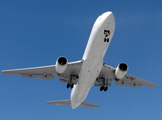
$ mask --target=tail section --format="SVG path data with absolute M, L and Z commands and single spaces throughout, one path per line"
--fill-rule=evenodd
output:
M 71 106 L 71 100 L 63 100 L 59 101 L 50 101 L 45 104 L 61 105 L 66 105 Z M 94 104 L 83 101 L 80 105 L 80 106 L 85 107 L 99 107 L 99 106 Z

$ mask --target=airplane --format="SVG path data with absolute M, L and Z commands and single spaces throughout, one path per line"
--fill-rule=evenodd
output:
M 112 14 L 111 10 L 100 15 L 96 20 L 91 31 L 91 32 L 84 54 L 82 60 L 77 61 L 73 62 L 68 62 L 67 58 L 62 56 L 57 59 L 55 65 L 46 66 L 20 69 L 4 70 L 1 73 L 6 74 L 20 75 L 23 77 L 53 80 L 55 76 L 55 78 L 59 78 L 59 81 L 63 83 L 67 83 L 67 88 L 72 88 L 71 93 L 70 100 L 52 101 L 47 102 L 47 104 L 62 105 L 71 105 L 72 109 L 74 109 L 78 107 L 78 106 L 91 107 L 98 107 L 100 106 L 95 104 L 89 103 L 84 101 L 86 98 L 92 86 L 98 86 L 100 87 L 100 91 L 107 91 L 109 86 L 111 86 L 111 82 L 116 82 L 116 85 L 119 86 L 142 87 L 140 86 L 156 87 L 157 85 L 147 81 L 141 79 L 131 75 L 127 73 L 128 69 L 128 65 L 125 63 L 121 63 L 115 68 L 108 65 L 103 62 L 103 59 L 113 36 L 115 28 L 115 19 L 113 13 Z

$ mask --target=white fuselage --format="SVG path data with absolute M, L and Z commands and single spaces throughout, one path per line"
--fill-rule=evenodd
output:
M 82 59 L 83 61 L 81 70 L 79 74 L 79 77 L 78 82 L 74 87 L 71 92 L 71 105 L 73 109 L 74 109 L 80 105 L 85 99 L 91 87 L 95 82 L 100 73 L 101 70 L 103 65 L 103 58 L 105 54 L 113 35 L 115 27 L 115 21 L 114 16 L 112 12 L 106 12 L 104 13 L 98 17 L 93 26 L 88 42 Z M 109 39 L 109 41 L 104 41 L 105 37 L 104 30 L 109 30 L 110 32 L 111 33 L 107 36 Z

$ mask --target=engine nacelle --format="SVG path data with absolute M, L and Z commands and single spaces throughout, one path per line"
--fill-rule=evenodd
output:
M 58 74 L 61 74 L 65 72 L 63 71 L 65 71 L 68 64 L 68 60 L 64 57 L 59 57 L 56 62 L 56 67 L 55 68 Z
M 123 78 L 126 74 L 128 70 L 128 68 L 127 64 L 123 63 L 120 63 L 117 67 L 115 73 L 116 78 L 119 80 Z

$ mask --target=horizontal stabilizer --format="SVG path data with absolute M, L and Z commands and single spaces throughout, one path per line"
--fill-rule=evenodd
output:
M 71 106 L 71 100 L 63 100 L 59 101 L 52 101 L 46 103 L 48 104 L 61 105 L 67 105 Z M 99 107 L 99 106 L 94 104 L 83 101 L 80 105 L 80 106 L 85 107 Z
M 85 107 L 99 107 L 99 106 L 94 104 L 83 101 L 80 106 Z
M 63 100 L 59 101 L 54 101 L 46 102 L 46 104 L 50 104 L 59 105 L 69 105 L 70 107 L 71 103 L 71 100 Z

